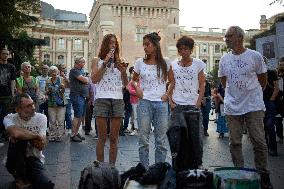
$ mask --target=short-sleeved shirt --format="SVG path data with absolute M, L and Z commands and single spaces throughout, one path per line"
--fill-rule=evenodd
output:
M 9 114 L 5 117 L 3 122 L 6 129 L 9 127 L 13 126 L 25 129 L 31 132 L 44 136 L 46 135 L 47 125 L 47 119 L 45 115 L 40 113 L 35 113 L 35 114 L 30 120 L 26 121 L 20 118 L 19 114 L 17 113 L 13 114 Z M 31 157 L 30 156 L 39 158 L 44 164 L 44 156 L 41 151 L 36 148 L 29 143 L 28 144 L 26 154 L 27 157 Z
M 157 73 L 157 65 L 147 65 L 142 57 L 135 62 L 134 69 L 135 72 L 140 75 L 140 80 L 141 88 L 143 92 L 143 99 L 149 100 L 152 101 L 162 101 L 161 98 L 165 93 L 166 91 L 166 80 L 165 82 L 162 76 L 162 72 L 161 71 L 160 78 L 158 78 Z M 167 72 L 169 69 L 169 63 L 167 63 Z
M 187 67 L 183 67 L 179 65 L 179 61 L 176 61 L 172 63 L 172 68 L 174 75 L 175 82 L 175 86 L 172 97 L 173 101 L 177 104 L 182 105 L 196 105 L 196 103 L 198 99 L 199 81 L 198 76 L 200 72 L 204 70 L 205 66 L 206 66 L 204 62 L 198 59 L 193 58 L 193 61 L 191 65 Z
M 222 57 L 219 63 L 219 68 L 218 77 L 226 77 L 226 85 L 224 103 L 224 113 L 228 115 L 242 115 L 254 111 L 265 110 L 265 106 L 263 100 L 263 93 L 262 88 L 258 80 L 257 75 L 264 73 L 266 73 L 267 69 L 262 56 L 259 52 L 250 49 L 246 49 L 243 53 L 239 55 L 235 55 L 231 52 L 227 54 Z
M 88 96 L 88 85 L 84 83 L 77 79 L 77 77 L 82 76 L 83 76 L 83 69 L 72 68 L 70 71 L 69 75 L 70 89 L 70 95 L 77 96 L 89 97 Z
M 0 97 L 5 96 L 10 96 L 12 95 L 11 86 L 11 81 L 16 79 L 16 74 L 15 76 L 16 71 L 15 66 L 9 63 L 5 64 L 0 64 Z

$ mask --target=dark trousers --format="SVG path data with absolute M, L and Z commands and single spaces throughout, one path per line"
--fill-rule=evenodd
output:
M 72 113 L 71 111 L 72 107 L 71 100 L 69 99 L 67 99 L 68 103 L 66 105 L 65 120 L 66 126 L 65 124 L 66 129 L 71 129 L 72 127 L 72 116 L 71 118 Z
M 206 130 L 207 132 L 208 128 L 209 120 L 209 116 L 211 108 L 211 101 L 210 99 L 206 99 L 206 102 L 204 106 L 202 106 L 201 111 L 202 109 L 202 114 L 203 118 L 202 121 L 204 130 Z
M 12 97 L 8 97 L 10 96 L 6 97 L 0 97 L 0 138 L 3 133 L 4 133 L 5 129 L 3 122 L 5 116 L 8 114 L 13 112 L 13 109 L 11 104 L 12 102 Z
M 39 105 L 39 111 L 38 112 L 43 114 L 46 115 L 47 119 L 47 127 L 49 127 L 48 111 L 48 102 L 47 101 Z
M 54 184 L 48 177 L 46 173 L 46 169 L 44 168 L 43 164 L 38 158 L 34 157 L 26 157 L 26 153 L 27 141 L 19 141 L 15 143 L 9 143 L 7 158 L 6 167 L 9 173 L 13 175 L 15 179 L 18 178 L 25 178 L 29 180 L 32 184 L 33 185 L 33 189 L 52 189 L 54 188 Z
M 276 136 L 275 125 L 276 107 L 275 102 L 273 101 L 265 101 L 266 113 L 265 111 L 264 124 L 265 136 L 268 149 L 273 151 L 277 152 L 277 147 Z
M 122 131 L 125 131 L 127 129 L 129 122 L 129 120 L 132 114 L 132 106 L 130 105 L 131 106 L 127 106 L 129 107 L 125 109 L 123 123 Z
M 93 111 L 94 105 L 91 105 L 87 104 L 86 107 L 85 122 L 85 132 L 90 132 L 91 128 L 91 124 L 93 116 Z
M 283 117 L 276 117 L 276 123 L 275 121 L 276 129 L 276 133 L 279 138 L 283 140 Z

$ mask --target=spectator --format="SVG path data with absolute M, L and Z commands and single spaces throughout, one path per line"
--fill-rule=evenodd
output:
M 60 142 L 62 141 L 62 137 L 64 133 L 64 127 L 65 115 L 66 107 L 65 109 L 66 100 L 64 94 L 65 87 L 63 78 L 62 77 L 58 75 L 58 68 L 55 66 L 51 66 L 49 71 L 50 77 L 47 81 L 46 84 L 46 93 L 48 97 L 48 109 L 50 125 L 49 130 L 49 141 L 53 141 Z M 62 103 L 64 104 L 59 104 L 57 100 L 59 99 Z
M 66 104 L 65 121 L 65 130 L 66 128 L 69 132 L 70 131 L 72 127 L 72 110 L 72 106 L 70 98 L 70 88 L 69 77 L 66 68 L 65 64 L 59 64 L 58 67 L 59 72 L 60 76 L 64 79 L 65 89 L 65 93 L 64 91 L 65 98 L 67 102 Z
M 35 113 L 35 106 L 33 101 L 29 95 L 24 93 L 16 95 L 14 102 L 16 113 L 12 114 L 8 114 L 4 119 L 4 124 L 8 133 L 10 137 L 9 150 L 8 150 L 6 166 L 9 173 L 11 173 L 15 179 L 17 188 L 23 188 L 31 183 L 32 183 L 32 188 L 43 189 L 50 189 L 54 188 L 54 183 L 47 177 L 46 170 L 43 165 L 44 161 L 44 157 L 42 153 L 46 143 L 46 139 L 47 119 L 45 115 L 39 113 Z
M 117 147 L 121 122 L 124 115 L 124 104 L 123 99 L 122 88 L 127 85 L 128 81 L 126 71 L 127 65 L 121 61 L 120 54 L 120 49 L 118 41 L 116 35 L 112 34 L 107 34 L 103 38 L 99 53 L 98 58 L 94 58 L 92 62 L 92 79 L 93 83 L 96 83 L 96 99 L 94 107 L 94 114 L 95 114 L 98 131 L 98 141 L 96 151 L 98 161 L 104 162 L 104 148 L 107 137 L 107 122 L 109 118 L 110 124 L 110 132 L 109 139 L 110 143 L 109 156 L 109 164 L 115 165 L 116 160 L 117 156 Z
M 70 93 L 70 98 L 74 112 L 74 117 L 72 122 L 72 126 L 71 141 L 76 142 L 82 142 L 85 138 L 80 135 L 79 133 L 79 129 L 82 121 L 84 120 L 86 107 L 86 97 L 87 99 L 89 94 L 88 91 L 88 85 L 89 81 L 88 77 L 84 77 L 84 70 L 83 70 L 85 63 L 85 59 L 82 57 L 77 57 L 76 59 L 75 57 L 75 62 L 74 66 L 70 71 L 69 75 Z
M 204 136 L 209 136 L 208 132 L 209 116 L 211 108 L 211 85 L 208 81 L 208 79 L 206 79 L 205 82 L 205 89 L 204 96 L 202 102 L 202 106 L 201 106 L 203 122 Z
M 122 127 L 120 131 L 120 136 L 125 136 L 124 131 L 128 128 L 129 120 L 132 114 L 132 106 L 130 102 L 130 94 L 128 88 L 124 87 L 123 90 L 124 109 L 124 115 L 123 124 L 120 126 Z
M 279 139 L 279 141 L 278 142 L 283 144 L 283 126 L 284 108 L 284 91 L 283 93 L 284 83 L 283 79 L 284 77 L 284 57 L 282 57 L 278 65 L 278 75 L 279 81 L 278 79 L 279 86 L 279 90 L 278 97 L 276 103 L 277 116 L 276 117 L 276 133 Z
M 39 108 L 38 112 L 41 113 L 45 114 L 48 120 L 48 103 L 46 93 L 46 82 L 49 78 L 48 74 L 49 72 L 49 66 L 45 64 L 42 67 L 41 75 L 36 77 L 37 81 L 38 79 L 39 89 L 39 95 L 38 100 Z
M 0 142 L 4 141 L 5 139 L 5 135 L 4 133 L 5 129 L 3 124 L 3 120 L 6 115 L 13 112 L 13 109 L 11 105 L 12 99 L 12 98 L 15 94 L 15 81 L 16 77 L 15 72 L 16 72 L 15 67 L 14 65 L 8 63 L 8 60 L 9 52 L 6 48 L 2 48 L 0 51 Z
M 224 55 L 219 62 L 219 71 L 218 75 L 221 80 L 221 84 L 225 87 L 224 112 L 226 116 L 230 135 L 230 150 L 233 162 L 236 167 L 244 167 L 244 162 L 242 152 L 242 125 L 245 124 L 249 134 L 253 146 L 254 154 L 255 166 L 261 173 L 261 187 L 266 189 L 269 188 L 273 188 L 270 182 L 269 173 L 267 167 L 267 146 L 265 142 L 263 121 L 265 108 L 262 89 L 265 88 L 267 81 L 266 73 L 267 69 L 261 54 L 256 51 L 244 47 L 244 39 L 245 35 L 244 30 L 237 26 L 230 26 L 225 35 L 225 41 L 228 48 L 232 50 L 232 51 Z
M 215 97 L 219 99 L 216 101 L 220 102 L 217 104 L 218 108 L 217 107 L 218 112 L 217 127 L 217 131 L 219 134 L 219 138 L 224 138 L 224 134 L 228 132 L 228 130 L 227 123 L 225 119 L 224 108 L 224 103 L 225 91 L 224 87 L 220 84 L 219 83 L 218 89 L 217 96 Z
M 16 79 L 16 85 L 17 93 L 22 94 L 22 93 L 26 93 L 32 98 L 34 103 L 35 103 L 36 109 L 38 112 L 38 102 L 39 88 L 38 81 L 35 77 L 30 75 L 31 73 L 32 66 L 31 65 L 29 62 L 23 62 L 21 65 L 21 70 L 23 73 L 23 75 L 17 78 Z

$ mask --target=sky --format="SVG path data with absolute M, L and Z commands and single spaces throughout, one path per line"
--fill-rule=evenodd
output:
M 268 4 L 274 0 L 180 0 L 179 3 L 180 12 L 179 19 L 179 26 L 185 26 L 187 30 L 195 30 L 191 27 L 204 27 L 200 30 L 204 31 L 208 31 L 208 28 L 215 28 L 226 29 L 232 25 L 237 25 L 241 27 L 246 30 L 249 29 L 259 29 L 259 22 L 262 15 L 266 15 L 268 18 L 276 14 L 284 11 L 284 7 L 279 4 L 270 5 Z M 89 13 L 92 7 L 94 0 L 41 0 L 53 5 L 57 9 L 72 11 L 86 14 L 89 18 Z

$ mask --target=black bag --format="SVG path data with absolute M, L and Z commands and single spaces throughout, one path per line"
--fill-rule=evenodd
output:
M 78 189 L 119 189 L 120 187 L 120 178 L 119 171 L 114 167 L 107 163 L 95 161 L 94 162 L 93 164 L 86 167 L 81 171 L 81 175 L 79 183 Z
M 205 170 L 199 170 L 194 169 L 196 170 L 188 170 L 177 173 L 177 188 L 180 189 L 210 189 L 214 188 L 213 185 L 213 173 Z
M 167 135 L 171 151 L 172 157 L 172 166 L 175 171 L 181 171 L 189 169 L 197 169 L 202 163 L 202 156 L 203 152 L 202 143 L 200 136 L 200 128 L 199 126 L 200 112 L 191 110 L 189 111 L 185 111 L 180 114 L 180 119 L 182 123 L 180 126 L 176 126 L 172 127 L 167 131 Z

